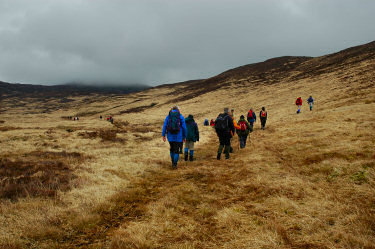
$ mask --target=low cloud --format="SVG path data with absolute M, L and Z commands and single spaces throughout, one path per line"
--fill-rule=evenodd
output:
M 0 0 L 0 81 L 42 84 L 57 84 L 67 82 L 75 82 L 127 84 L 145 84 L 154 85 L 209 77 L 233 67 L 261 61 L 269 58 L 286 55 L 295 55 L 318 56 L 375 40 L 374 36 L 375 32 L 375 1 L 369 0 L 356 1 L 344 0 L 271 0 L 267 1 L 213 0 L 157 0 L 153 1 L 137 0 L 113 0 L 109 1 L 97 0 Z

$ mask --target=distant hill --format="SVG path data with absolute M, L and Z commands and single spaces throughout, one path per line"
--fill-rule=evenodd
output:
M 375 57 L 375 41 L 366 44 L 346 49 L 336 53 L 318 57 L 294 56 L 286 56 L 274 58 L 262 62 L 245 65 L 228 70 L 211 78 L 192 80 L 171 84 L 165 84 L 154 87 L 154 89 L 163 88 L 173 88 L 175 96 L 179 95 L 178 99 L 172 99 L 171 102 L 186 100 L 218 89 L 232 84 L 240 86 L 267 84 L 265 85 L 274 84 L 286 79 L 291 81 L 306 78 L 318 76 L 325 73 L 334 72 L 340 69 L 363 62 Z M 12 84 L 0 81 L 0 97 L 4 98 L 19 97 L 23 98 L 27 97 L 43 99 L 44 98 L 64 98 L 70 96 L 80 96 L 92 94 L 124 94 L 142 91 L 150 87 L 143 85 L 121 86 L 92 86 L 74 83 L 70 84 L 50 86 L 22 84 Z
M 34 98 L 63 98 L 69 96 L 78 96 L 94 94 L 124 94 L 138 92 L 149 88 L 148 86 L 142 85 L 116 86 L 117 85 L 101 86 L 92 86 L 83 84 L 75 83 L 61 85 L 47 86 L 42 85 L 20 84 L 9 83 L 0 81 L 0 96 L 4 98 L 18 97 L 25 98 L 23 97 Z
M 375 58 L 375 41 L 362 45 L 346 49 L 339 52 L 319 57 L 291 56 L 286 56 L 274 58 L 262 62 L 246 65 L 231 69 L 213 77 L 205 79 L 189 81 L 178 83 L 180 87 L 175 90 L 175 95 L 183 95 L 177 100 L 186 100 L 223 87 L 228 87 L 232 84 L 239 86 L 247 86 L 264 84 L 267 85 L 274 84 L 286 79 L 291 81 L 306 78 L 315 77 L 323 74 L 337 71 L 341 69 L 362 63 Z M 158 86 L 161 87 L 174 88 L 173 84 Z M 178 99 L 169 101 L 174 102 Z

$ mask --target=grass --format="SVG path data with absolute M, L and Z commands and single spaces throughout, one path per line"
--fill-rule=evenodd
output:
M 7 108 L 1 118 L 7 122 L 0 124 L 0 170 L 2 198 L 0 204 L 0 248 L 266 248 L 375 248 L 375 215 L 374 206 L 375 168 L 373 110 L 373 88 L 362 88 L 366 73 L 356 77 L 357 68 L 353 66 L 344 72 L 354 75 L 353 84 L 344 84 L 333 71 L 314 78 L 282 81 L 277 84 L 259 87 L 248 84 L 238 87 L 218 89 L 178 103 L 183 115 L 194 114 L 200 129 L 200 142 L 196 144 L 195 162 L 180 161 L 178 170 L 171 170 L 167 144 L 161 141 L 161 127 L 171 105 L 184 91 L 172 87 L 151 89 L 144 92 L 86 102 L 78 97 L 68 108 L 44 114 L 31 114 L 19 107 Z M 257 110 L 266 105 L 269 115 L 266 131 L 261 131 L 257 122 L 246 149 L 239 150 L 237 137 L 233 140 L 235 151 L 229 160 L 216 161 L 217 139 L 213 129 L 202 125 L 205 118 L 215 118 L 225 106 L 234 107 L 236 118 L 247 112 L 250 106 Z M 317 102 L 312 113 L 305 106 L 300 115 L 295 114 L 294 100 L 297 95 L 308 96 L 312 94 Z M 88 115 L 99 109 L 117 113 L 114 124 L 99 119 L 98 114 Z M 73 113 L 84 113 L 88 114 L 77 122 L 62 118 Z M 17 190 L 3 195 L 6 184 Z M 37 107 L 39 103 L 28 103 L 29 108 Z M 366 114 L 362 109 L 366 100 Z M 126 105 L 126 113 L 120 114 Z M 356 98 L 359 93 L 364 98 Z
M 54 197 L 58 191 L 68 191 L 71 187 L 71 181 L 76 177 L 73 172 L 73 164 L 77 164 L 82 162 L 85 158 L 79 153 L 56 152 L 35 151 L 21 156 L 9 155 L 5 158 L 0 159 L 0 169 L 1 185 L 0 198 L 4 199 L 15 200 L 22 197 L 42 197 Z

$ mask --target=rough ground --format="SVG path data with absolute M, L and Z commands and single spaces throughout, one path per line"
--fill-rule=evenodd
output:
M 39 99 L 22 99 L 6 98 L 2 100 L 0 122 L 0 168 L 1 192 L 0 215 L 0 248 L 281 248 L 375 248 L 375 115 L 374 56 L 373 43 L 320 58 L 279 59 L 258 65 L 235 69 L 218 76 L 219 87 L 214 87 L 215 77 L 204 82 L 196 81 L 151 89 L 140 93 L 122 96 L 108 96 L 70 97 L 69 106 L 52 97 L 42 104 Z M 261 132 L 258 122 L 247 148 L 238 150 L 238 139 L 234 139 L 235 152 L 229 160 L 216 161 L 217 139 L 213 129 L 202 125 L 204 118 L 214 118 L 225 106 L 234 107 L 236 119 L 252 106 L 259 112 L 260 106 L 266 106 L 269 114 L 267 129 Z M 171 171 L 167 145 L 161 141 L 161 129 L 164 117 L 177 98 L 184 99 L 178 103 L 184 115 L 193 113 L 200 127 L 201 140 L 197 145 L 195 162 L 180 162 L 178 170 Z M 302 113 L 297 116 L 294 104 L 295 98 L 300 96 L 305 100 L 312 94 L 317 101 L 312 113 L 304 103 Z M 114 116 L 114 125 L 98 118 L 99 114 Z M 77 123 L 66 118 L 77 113 L 82 117 Z M 292 61 L 298 65 L 283 65 Z M 206 88 L 198 84 L 211 84 Z

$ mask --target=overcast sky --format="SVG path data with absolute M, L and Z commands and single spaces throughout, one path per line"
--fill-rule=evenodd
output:
M 74 81 L 98 83 L 148 84 L 153 85 L 210 77 L 231 68 L 246 64 L 263 61 L 270 58 L 287 55 L 300 56 L 319 56 L 375 40 L 375 0 L 200 0 L 28 0 L 0 0 L 0 81 L 51 85 Z

